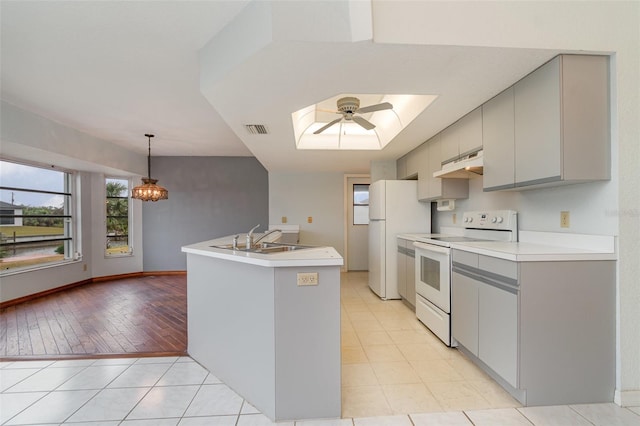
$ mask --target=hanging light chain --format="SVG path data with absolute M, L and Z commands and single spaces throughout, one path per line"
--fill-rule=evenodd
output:
M 142 178 L 143 184 L 133 188 L 132 193 L 132 198 L 144 201 L 153 201 L 153 202 L 164 199 L 168 199 L 168 191 L 164 188 L 156 184 L 157 180 L 151 178 L 150 168 L 151 170 L 151 149 L 150 145 L 151 139 L 155 135 L 151 134 L 145 134 L 148 139 L 148 157 L 147 161 L 148 169 L 148 178 Z

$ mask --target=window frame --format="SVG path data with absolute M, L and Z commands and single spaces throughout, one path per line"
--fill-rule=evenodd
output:
M 0 182 L 0 189 L 6 191 L 24 192 L 38 194 L 59 195 L 63 196 L 62 214 L 50 215 L 36 215 L 14 214 L 9 216 L 14 217 L 14 224 L 9 226 L 25 226 L 16 224 L 15 218 L 62 218 L 63 232 L 61 237 L 44 238 L 30 242 L 53 242 L 60 241 L 64 248 L 63 259 L 38 263 L 31 265 L 17 267 L 8 269 L 0 268 L 0 277 L 8 276 L 63 265 L 82 260 L 80 234 L 80 215 L 78 200 L 80 189 L 79 175 L 77 171 L 57 166 L 22 160 L 17 160 L 0 157 L 0 162 L 16 164 L 20 166 L 58 172 L 63 174 L 63 191 L 57 191 L 43 190 L 32 187 L 3 186 Z M 29 242 L 15 242 L 13 243 L 5 243 L 5 247 L 9 245 L 15 247 Z
M 109 235 L 107 227 L 109 217 L 125 217 L 123 216 L 108 216 L 106 207 L 104 211 L 104 227 L 105 231 L 104 254 L 105 259 L 109 259 L 127 257 L 133 256 L 134 252 L 133 245 L 133 204 L 131 195 L 132 183 L 132 178 L 125 176 L 105 175 L 103 188 L 104 192 L 105 205 L 107 204 L 109 199 L 127 199 L 127 235 L 126 233 L 128 251 L 123 253 L 108 253 Z M 107 184 L 109 180 L 123 181 L 127 181 L 127 197 L 109 197 L 107 194 Z
M 369 202 L 365 203 L 356 203 L 355 195 L 357 186 L 367 187 L 367 194 L 370 190 L 370 184 L 358 183 L 353 183 L 351 190 L 351 198 L 352 218 L 353 216 L 352 222 L 352 226 L 356 226 L 369 225 L 368 212 L 366 216 L 367 218 L 367 223 L 356 223 L 356 207 L 367 207 L 367 213 L 369 208 L 370 204 Z

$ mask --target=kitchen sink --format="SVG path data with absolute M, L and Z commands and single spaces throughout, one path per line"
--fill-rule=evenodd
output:
M 234 249 L 232 244 L 216 245 L 210 246 L 215 248 L 246 252 L 268 254 L 286 252 L 291 251 L 295 251 L 303 249 L 310 248 L 309 246 L 295 245 L 278 243 L 268 242 L 263 242 L 254 247 L 247 250 L 245 244 L 238 244 L 235 250 Z

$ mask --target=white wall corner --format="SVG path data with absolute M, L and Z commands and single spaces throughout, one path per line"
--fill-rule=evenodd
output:
M 622 391 L 617 388 L 614 393 L 614 403 L 620 406 L 625 407 L 635 407 L 640 406 L 640 390 L 626 390 Z

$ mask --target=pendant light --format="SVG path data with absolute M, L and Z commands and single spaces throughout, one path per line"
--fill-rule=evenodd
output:
M 143 184 L 133 188 L 132 193 L 132 198 L 144 201 L 151 201 L 155 202 L 159 200 L 168 199 L 168 191 L 163 187 L 156 185 L 157 181 L 156 179 L 152 179 L 150 174 L 151 162 L 150 158 L 151 154 L 150 142 L 154 135 L 152 134 L 145 134 L 149 141 L 148 144 L 148 178 L 142 178 Z

